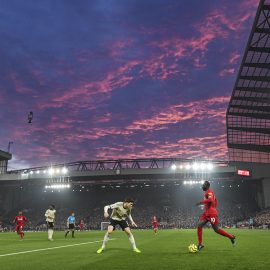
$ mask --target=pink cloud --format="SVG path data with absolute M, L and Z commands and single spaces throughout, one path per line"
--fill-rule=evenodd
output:
M 142 65 L 141 74 L 146 74 L 154 79 L 165 80 L 173 76 L 181 74 L 185 69 L 178 64 L 176 64 L 178 61 L 187 57 L 191 59 L 191 62 L 195 68 L 205 68 L 207 65 L 203 61 L 205 54 L 208 50 L 208 47 L 211 42 L 217 39 L 226 39 L 230 37 L 231 32 L 238 32 L 243 30 L 244 24 L 249 19 L 254 16 L 254 7 L 255 1 L 249 1 L 249 4 L 241 5 L 239 6 L 240 14 L 232 15 L 230 10 L 213 10 L 204 20 L 194 24 L 195 34 L 196 36 L 188 39 L 180 37 L 175 37 L 169 38 L 167 37 L 160 41 L 151 42 L 150 46 L 152 46 L 155 52 L 155 48 L 159 48 L 160 52 L 153 55 L 148 59 L 145 60 Z M 148 31 L 144 27 L 143 32 L 147 35 L 151 35 L 155 34 L 155 31 Z M 232 64 L 239 56 L 233 54 L 231 58 Z
M 124 87 L 130 83 L 134 78 L 130 75 L 128 75 L 131 69 L 138 65 L 139 65 L 139 61 L 132 60 L 121 66 L 115 70 L 110 72 L 102 79 L 98 81 L 91 82 L 87 82 L 77 87 L 70 88 L 63 94 L 53 98 L 50 102 L 44 103 L 40 103 L 39 106 L 42 109 L 53 107 L 60 107 L 64 106 L 64 103 L 67 103 L 73 107 L 78 106 L 81 108 L 85 106 L 90 109 L 92 103 L 92 108 L 96 108 L 97 104 L 109 98 L 112 90 L 117 89 Z
M 96 123 L 104 123 L 108 122 L 112 119 L 112 115 L 111 113 L 107 113 L 101 116 L 96 116 L 93 118 L 93 122 Z
M 216 97 L 205 100 L 196 101 L 185 104 L 174 105 L 167 108 L 165 108 L 156 115 L 148 119 L 136 120 L 130 125 L 126 129 L 135 131 L 136 130 L 142 130 L 146 131 L 151 130 L 158 130 L 167 129 L 169 124 L 174 124 L 189 120 L 200 121 L 204 119 L 212 119 L 211 121 L 215 120 L 225 125 L 226 120 L 225 117 L 226 107 L 229 101 L 230 97 L 223 97 Z M 215 108 L 218 104 L 219 108 Z
M 189 74 L 187 68 L 178 61 L 185 59 L 189 59 L 191 64 L 198 69 L 202 69 L 208 67 L 204 59 L 210 43 L 217 39 L 227 39 L 232 31 L 242 31 L 243 24 L 254 14 L 254 9 L 251 13 L 251 6 L 254 2 L 250 1 L 248 5 L 241 6 L 240 15 L 231 15 L 228 10 L 214 10 L 201 21 L 194 24 L 194 37 L 188 38 L 184 38 L 180 36 L 174 36 L 170 38 L 166 36 L 158 41 L 152 41 L 144 44 L 150 51 L 149 55 L 142 59 L 131 60 L 112 70 L 107 72 L 99 79 L 91 80 L 87 80 L 66 90 L 64 94 L 59 94 L 55 93 L 51 100 L 40 102 L 39 107 L 43 109 L 51 107 L 58 108 L 67 105 L 73 107 L 78 106 L 82 108 L 86 107 L 90 109 L 95 109 L 97 105 L 109 99 L 113 90 L 128 86 L 139 77 L 149 77 L 155 80 L 167 80 L 173 77 L 185 77 Z M 129 38 L 112 41 L 109 48 L 111 58 L 116 62 L 120 63 L 119 58 L 125 48 L 135 46 L 133 40 Z M 77 53 L 78 61 L 83 61 L 82 59 L 94 58 L 93 52 L 85 50 Z M 225 76 L 234 72 L 232 68 L 227 68 L 221 72 L 219 76 Z M 158 31 L 151 31 L 143 27 L 143 34 L 152 36 Z M 238 55 L 234 54 L 230 59 L 231 63 L 237 60 Z M 162 31 L 162 35 L 166 35 L 166 31 Z M 134 74 L 135 68 L 137 70 Z
M 229 59 L 229 63 L 232 64 L 236 64 L 238 60 L 241 56 L 242 55 L 237 52 L 232 52 Z
M 225 69 L 224 69 L 219 72 L 219 76 L 223 77 L 227 75 L 230 75 L 235 73 L 235 68 L 227 68 Z
M 221 134 L 223 135 L 204 137 L 195 137 L 187 139 L 179 139 L 174 142 L 170 142 L 164 143 L 157 141 L 150 141 L 151 147 L 145 147 L 145 145 L 136 144 L 130 145 L 119 145 L 119 147 L 102 147 L 99 152 L 97 156 L 98 159 L 104 159 L 131 158 L 170 157 L 198 158 L 204 159 L 208 159 L 227 160 L 227 147 L 226 134 Z
M 226 122 L 225 115 L 227 105 L 229 101 L 229 97 L 223 96 L 203 100 L 190 102 L 186 104 L 181 104 L 170 106 L 163 108 L 150 118 L 145 118 L 134 120 L 131 124 L 121 127 L 108 126 L 113 119 L 110 113 L 100 117 L 93 117 L 93 123 L 102 123 L 106 122 L 108 124 L 106 127 L 88 126 L 85 120 L 77 120 L 65 114 L 58 114 L 52 117 L 48 123 L 40 127 L 31 126 L 31 130 L 19 129 L 14 130 L 13 135 L 16 141 L 21 141 L 22 143 L 26 143 L 28 138 L 32 137 L 38 140 L 42 140 L 42 137 L 33 136 L 34 133 L 38 135 L 41 131 L 44 137 L 44 130 L 46 130 L 47 137 L 46 140 L 58 146 L 56 148 L 64 143 L 73 144 L 80 143 L 91 140 L 96 140 L 108 136 L 131 136 L 139 132 L 155 132 L 161 130 L 168 129 L 169 125 L 179 123 L 190 120 L 196 125 L 206 122 L 212 129 L 220 130 L 220 127 L 224 127 Z
M 110 53 L 108 54 L 114 59 L 118 59 L 122 54 L 124 49 L 128 48 L 129 47 L 133 44 L 133 40 L 131 39 L 122 39 L 120 40 L 112 41 L 109 48 Z
M 9 74 L 10 80 L 13 82 L 14 86 L 16 92 L 22 94 L 32 94 L 35 92 L 32 89 L 26 86 L 25 85 L 24 80 L 21 78 L 19 78 L 20 75 L 14 72 L 13 72 Z

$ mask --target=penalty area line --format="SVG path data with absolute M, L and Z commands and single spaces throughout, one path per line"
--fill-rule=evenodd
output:
M 54 247 L 46 248 L 31 250 L 19 252 L 4 254 L 0 254 L 0 257 L 3 257 L 17 255 L 29 253 L 44 251 L 58 249 L 69 247 L 72 247 L 77 246 L 90 244 L 103 242 L 103 240 L 98 240 L 96 241 L 86 242 L 82 243 L 74 244 L 67 245 Z M 110 239 L 110 241 L 114 240 L 116 239 Z

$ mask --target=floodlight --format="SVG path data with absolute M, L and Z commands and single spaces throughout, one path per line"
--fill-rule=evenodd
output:
M 49 174 L 52 175 L 54 174 L 54 169 L 52 168 L 51 167 L 48 171 Z
M 208 170 L 212 170 L 214 166 L 213 165 L 212 163 L 207 163 L 207 168 Z
M 176 170 L 176 165 L 174 164 L 172 164 L 171 167 L 172 170 Z
M 185 169 L 189 170 L 191 167 L 189 163 L 188 162 L 185 166 Z
M 199 166 L 199 164 L 195 162 L 195 163 L 192 164 L 192 168 L 195 170 L 198 170 Z

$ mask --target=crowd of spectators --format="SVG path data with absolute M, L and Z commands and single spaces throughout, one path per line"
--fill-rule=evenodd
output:
M 259 226 L 268 225 L 266 226 L 270 227 L 270 209 L 266 209 L 268 210 L 265 210 L 261 212 L 257 213 L 254 219 L 255 224 L 257 224 Z
M 151 221 L 154 214 L 158 219 L 160 228 L 195 228 L 198 222 L 200 216 L 203 210 L 199 207 L 182 208 L 178 206 L 169 205 L 149 205 L 145 207 L 135 206 L 132 215 L 139 228 L 143 229 L 152 227 Z M 101 222 L 106 222 L 109 220 L 104 218 L 103 213 L 103 206 L 92 208 L 84 208 L 76 207 L 75 215 L 78 227 L 78 229 L 80 220 L 83 220 L 85 224 L 85 230 L 97 230 L 101 228 Z M 242 205 L 234 206 L 227 204 L 219 208 L 219 220 L 222 226 L 232 227 L 236 225 L 238 221 L 248 218 L 252 214 Z M 29 209 L 23 209 L 23 213 L 32 223 L 26 225 L 26 229 L 37 230 L 37 231 L 46 230 L 46 227 L 44 215 L 46 208 L 42 209 L 33 208 Z M 55 221 L 56 229 L 63 230 L 66 228 L 66 221 L 71 212 L 70 208 L 57 208 L 56 223 Z M 4 228 L 7 230 L 14 230 L 14 225 L 12 222 L 20 209 L 15 209 L 1 217 L 0 230 Z M 270 210 L 254 214 L 254 222 L 257 226 L 270 224 Z M 245 216 L 245 212 L 250 215 Z
M 37 230 L 46 230 L 46 227 L 44 214 L 48 207 L 51 203 L 55 203 L 57 212 L 55 225 L 57 229 L 65 230 L 67 218 L 73 210 L 76 217 L 77 225 L 79 225 L 80 219 L 84 221 L 86 230 L 97 230 L 101 228 L 101 222 L 107 222 L 103 215 L 103 208 L 105 205 L 120 201 L 129 196 L 135 198 L 136 201 L 132 213 L 133 218 L 140 229 L 148 228 L 152 227 L 151 221 L 154 214 L 158 219 L 160 228 L 195 228 L 203 209 L 200 207 L 195 207 L 195 203 L 202 198 L 202 193 L 200 189 L 186 189 L 178 187 L 160 187 L 153 189 L 106 189 L 96 188 L 91 190 L 86 189 L 82 192 L 71 191 L 64 193 L 52 193 L 34 192 L 26 190 L 16 204 L 7 212 L 3 207 L 0 211 L 0 230 L 14 230 L 14 225 L 12 221 L 19 211 L 23 211 L 23 213 L 31 222 L 31 224 L 27 224 L 26 229 Z M 242 220 L 247 220 L 253 216 L 255 226 L 270 225 L 270 210 L 260 211 L 256 204 L 256 201 L 245 197 L 246 192 L 242 192 L 243 196 L 239 196 L 239 191 L 235 191 L 229 190 L 221 193 L 217 190 L 219 201 L 218 209 L 219 215 L 219 221 L 222 226 L 230 227 L 237 226 Z M 230 198 L 239 198 L 233 200 Z M 234 196 L 238 192 L 238 196 Z

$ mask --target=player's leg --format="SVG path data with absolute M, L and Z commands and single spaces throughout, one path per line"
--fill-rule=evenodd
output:
M 213 216 L 212 218 L 211 216 L 210 222 L 214 231 L 218 234 L 219 234 L 230 239 L 233 245 L 237 244 L 236 243 L 236 237 L 233 235 L 228 233 L 224 230 L 219 227 L 218 218 L 217 216 Z
M 106 244 L 109 240 L 110 236 L 114 230 L 115 228 L 115 224 L 114 226 L 110 220 L 110 224 L 111 224 L 113 225 L 109 225 L 106 233 L 104 237 L 103 242 L 101 248 L 100 247 L 97 251 L 97 253 L 100 253 L 105 249 L 106 245 Z
M 125 232 L 127 235 L 132 246 L 134 252 L 141 253 L 141 252 L 136 246 L 135 240 L 130 228 L 125 226 L 124 225 L 122 229 L 125 231 Z
M 54 228 L 53 222 L 47 222 L 48 230 L 48 239 L 49 241 L 53 241 L 53 237 L 52 239 L 53 234 L 54 230 L 53 232 L 53 226 Z
M 74 234 L 75 232 L 75 226 L 73 224 L 72 229 L 72 238 L 75 238 Z
M 17 236 L 18 235 L 20 235 L 20 228 L 17 224 L 16 229 Z
M 202 243 L 202 240 L 203 228 L 206 224 L 208 221 L 205 216 L 206 215 L 202 215 L 200 218 L 200 220 L 198 224 L 197 229 L 198 245 L 198 250 L 200 250 L 204 247 Z
M 22 241 L 22 233 L 21 226 L 18 226 L 17 233 L 19 236 L 20 234 L 20 238 Z
M 71 230 L 67 229 L 65 234 L 65 238 L 66 238 L 70 231 Z
M 23 225 L 22 227 L 21 225 L 20 230 L 20 238 L 23 239 L 24 237 Z

